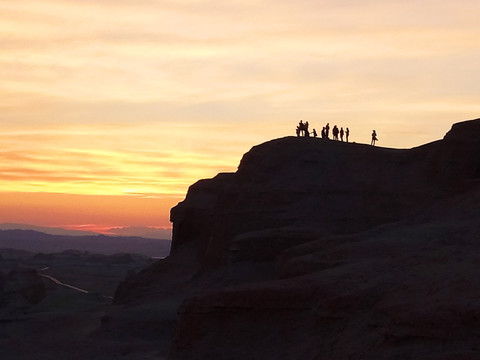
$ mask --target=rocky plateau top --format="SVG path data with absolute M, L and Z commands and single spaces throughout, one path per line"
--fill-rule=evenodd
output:
M 103 328 L 111 332 L 124 328 L 136 328 L 133 336 L 144 337 L 154 336 L 162 342 L 170 359 L 415 359 L 455 360 L 480 358 L 480 175 L 480 119 L 456 123 L 442 140 L 411 149 L 392 149 L 313 138 L 284 137 L 256 146 L 244 155 L 236 173 L 222 173 L 211 179 L 199 181 L 190 187 L 185 200 L 172 209 L 173 241 L 170 256 L 126 279 L 117 289 L 113 309 L 104 317 Z

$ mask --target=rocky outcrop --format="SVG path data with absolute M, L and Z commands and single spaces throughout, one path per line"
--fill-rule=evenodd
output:
M 222 358 L 226 353 L 230 359 L 252 358 L 273 359 L 470 359 L 479 357 L 480 285 L 475 276 L 480 258 L 480 219 L 474 215 L 480 212 L 480 191 L 467 197 L 460 196 L 421 213 L 420 217 L 357 234 L 325 237 L 283 251 L 277 261 L 275 280 L 251 283 L 209 291 L 186 299 L 179 310 L 180 317 L 172 359 Z M 437 212 L 443 212 L 443 217 L 437 217 Z
M 118 287 L 115 303 L 124 309 L 146 301 L 166 309 L 177 331 L 170 350 L 170 359 L 245 358 L 272 359 L 470 359 L 479 357 L 480 286 L 475 276 L 479 262 L 480 233 L 480 123 L 479 119 L 456 124 L 443 140 L 412 149 L 390 149 L 310 138 L 285 137 L 253 147 L 242 159 L 237 172 L 199 181 L 190 187 L 185 200 L 172 209 L 173 241 L 171 255 L 127 280 Z M 172 310 L 180 305 L 177 320 L 171 318 Z
M 171 210 L 171 218 L 173 225 L 173 251 L 185 243 L 191 243 L 196 249 L 201 263 L 205 266 L 225 265 L 232 240 L 238 235 L 253 231 L 286 227 L 309 227 L 326 234 L 352 233 L 367 230 L 379 225 L 394 222 L 411 215 L 447 192 L 456 189 L 468 179 L 477 179 L 480 175 L 477 168 L 479 143 L 478 120 L 455 125 L 444 140 L 409 150 L 398 150 L 373 147 L 361 144 L 348 144 L 311 138 L 300 138 L 290 137 L 273 140 L 255 147 L 244 156 L 236 174 L 221 174 L 210 180 L 202 180 L 191 186 L 185 200 Z
M 10 315 L 23 310 L 28 307 L 39 303 L 46 295 L 46 289 L 44 284 L 35 270 L 27 269 L 11 270 L 7 274 L 0 273 L 0 313 L 2 317 Z

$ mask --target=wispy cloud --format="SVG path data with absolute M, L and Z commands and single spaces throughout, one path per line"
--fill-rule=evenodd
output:
M 176 152 L 169 147 L 174 145 L 169 142 L 166 147 L 159 146 L 156 137 L 160 137 L 159 129 L 154 129 L 150 139 L 144 136 L 137 139 L 135 135 L 140 130 L 136 127 L 116 128 L 107 135 L 108 128 L 100 132 L 98 128 L 93 131 L 77 129 L 73 131 L 68 128 L 53 130 L 44 129 L 6 132 L 0 135 L 0 141 L 10 147 L 9 151 L 0 152 L 0 172 L 2 176 L 0 183 L 0 190 L 9 191 L 38 191 L 39 187 L 48 192 L 66 192 L 84 194 L 94 193 L 99 194 L 121 194 L 144 193 L 157 194 L 157 196 L 170 195 L 183 196 L 189 184 L 208 173 L 211 177 L 221 170 L 234 170 L 236 160 L 226 157 L 211 157 L 206 148 L 199 152 L 187 146 L 180 152 Z M 127 139 L 122 143 L 118 143 L 119 138 Z

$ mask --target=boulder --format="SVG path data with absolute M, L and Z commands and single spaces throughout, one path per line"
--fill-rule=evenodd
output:
M 45 298 L 46 294 L 46 288 L 42 280 L 38 275 L 36 271 L 31 269 L 19 269 L 17 270 L 13 270 L 0 276 L 0 305 L 3 309 L 2 310 L 9 312 L 37 304 Z

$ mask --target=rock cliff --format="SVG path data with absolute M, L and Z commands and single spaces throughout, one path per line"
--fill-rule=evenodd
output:
M 172 209 L 173 241 L 170 256 L 126 280 L 118 287 L 115 299 L 116 310 L 107 315 L 104 326 L 111 330 L 126 323 L 135 324 L 149 334 L 157 332 L 168 345 L 170 359 L 333 359 L 471 359 L 480 357 L 480 280 L 475 277 L 480 259 L 480 119 L 455 124 L 442 140 L 411 149 L 391 149 L 312 138 L 286 137 L 255 146 L 243 158 L 236 172 L 201 181 L 191 186 L 184 201 Z M 139 319 L 127 314 L 139 313 L 141 307 L 156 308 L 155 316 Z

